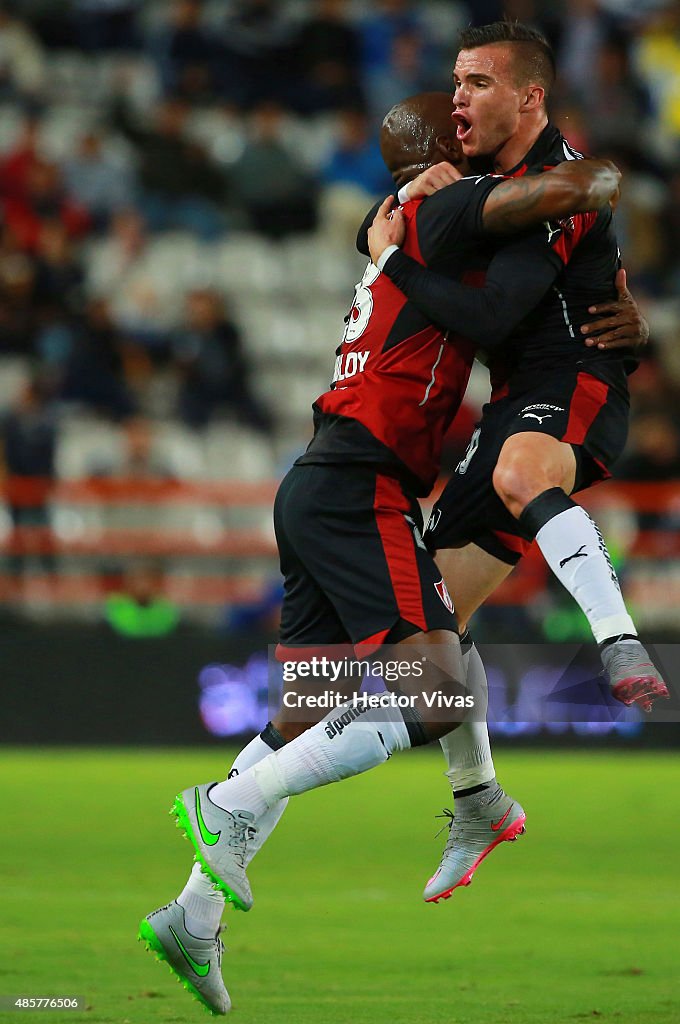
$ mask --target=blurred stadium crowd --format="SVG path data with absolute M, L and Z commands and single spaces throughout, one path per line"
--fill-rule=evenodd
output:
M 151 480 L 267 480 L 280 473 L 309 437 L 311 400 L 326 386 L 334 348 L 362 261 L 354 251 L 355 229 L 374 200 L 392 191 L 376 142 L 381 118 L 393 103 L 420 90 L 449 89 L 459 28 L 508 16 L 539 26 L 556 47 L 560 80 L 551 113 L 575 148 L 613 158 L 626 175 L 616 221 L 630 284 L 652 326 L 652 343 L 632 383 L 634 412 L 629 447 L 618 471 L 624 480 L 680 480 L 680 249 L 680 3 L 657 0 L 423 0 L 291 0 L 18 0 L 0 5 L 0 475 L 58 481 L 109 476 Z M 25 553 L 13 530 L 55 527 L 48 488 L 38 501 L 15 498 L 7 485 L 0 537 L 10 544 L 10 576 L 24 571 Z M 464 447 L 486 388 L 481 372 L 452 431 L 449 461 Z M 201 521 L 175 525 L 210 537 L 227 522 L 195 510 Z M 79 532 L 73 508 L 63 507 L 55 528 L 65 537 Z M 48 571 L 52 555 L 47 541 L 39 550 Z

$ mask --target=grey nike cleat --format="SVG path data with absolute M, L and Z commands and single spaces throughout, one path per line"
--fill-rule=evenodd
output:
M 159 961 L 165 961 L 182 985 L 214 1015 L 224 1015 L 231 1009 L 231 1001 L 224 984 L 221 972 L 222 953 L 224 948 L 218 933 L 214 938 L 206 939 L 195 937 L 186 929 L 184 909 L 175 901 L 150 914 L 140 922 L 138 937 Z
M 666 685 L 642 644 L 636 640 L 620 640 L 607 644 L 601 651 L 601 657 L 613 696 L 627 706 L 635 704 L 646 712 L 651 712 L 655 698 L 669 698 L 669 693 Z
M 489 806 L 475 808 L 474 816 L 466 817 L 455 815 L 449 810 L 444 810 L 444 815 L 449 818 L 449 834 L 439 867 L 427 884 L 423 893 L 425 902 L 437 903 L 441 899 L 448 899 L 456 888 L 469 885 L 476 870 L 485 857 L 501 842 L 515 840 L 526 831 L 525 824 L 526 817 L 522 806 L 504 793 L 501 798 Z
M 252 907 L 253 899 L 250 885 L 245 871 L 249 841 L 255 838 L 257 834 L 254 815 L 249 811 L 236 809 L 231 813 L 210 801 L 209 792 L 216 782 L 187 789 L 176 797 L 170 813 L 176 816 L 177 824 L 194 846 L 197 858 L 203 870 L 224 894 L 226 899 L 239 909 L 246 911 Z

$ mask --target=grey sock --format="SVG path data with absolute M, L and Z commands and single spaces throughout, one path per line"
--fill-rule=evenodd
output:
M 474 817 L 476 813 L 479 809 L 488 807 L 496 803 L 505 795 L 503 789 L 495 778 L 489 782 L 487 787 L 479 792 L 466 796 L 456 797 L 454 803 L 454 813 L 460 817 Z

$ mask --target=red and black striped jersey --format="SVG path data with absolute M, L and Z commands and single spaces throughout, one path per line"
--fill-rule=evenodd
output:
M 477 240 L 476 245 L 464 251 L 458 281 L 450 281 L 397 251 L 386 263 L 385 272 L 427 317 L 446 328 L 460 330 L 488 350 L 493 396 L 527 391 L 544 380 L 546 374 L 565 368 L 587 371 L 612 386 L 625 390 L 625 376 L 636 364 L 629 354 L 586 347 L 579 327 L 592 319 L 587 307 L 616 298 L 614 279 L 620 261 L 612 221 L 610 205 L 596 211 L 546 223 L 512 242 Z M 547 125 L 523 162 L 506 176 L 543 172 L 565 160 L 579 158 L 554 126 Z M 479 286 L 471 304 L 460 283 L 466 276 Z
M 372 262 L 356 288 L 341 344 L 337 349 L 332 384 L 314 403 L 315 435 L 299 463 L 354 462 L 372 463 L 400 474 L 418 495 L 430 492 L 439 472 L 443 438 L 463 398 L 475 353 L 471 343 L 432 324 Z M 407 227 L 403 250 L 420 263 L 437 267 L 443 273 L 459 274 L 461 251 L 479 240 L 483 233 L 482 212 L 487 195 L 502 180 L 495 176 L 479 176 L 462 180 L 424 200 L 408 202 L 402 207 Z M 450 259 L 451 248 L 456 251 L 455 262 Z
M 638 364 L 617 350 L 603 352 L 596 348 L 585 347 L 580 325 L 593 320 L 588 306 L 617 299 L 613 280 L 621 263 L 611 209 L 609 204 L 597 211 L 575 215 L 545 225 L 545 244 L 560 261 L 557 278 L 542 299 L 509 337 L 503 351 L 494 354 L 488 362 L 494 398 L 510 393 L 528 390 L 550 372 L 571 366 L 587 372 L 613 386 L 625 389 L 625 376 Z M 516 177 L 529 173 L 540 173 L 567 160 L 581 159 L 582 155 L 573 149 L 555 126 L 548 124 L 521 164 L 506 173 L 508 177 Z

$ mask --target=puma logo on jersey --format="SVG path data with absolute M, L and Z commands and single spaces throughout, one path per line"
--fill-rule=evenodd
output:
M 333 383 L 348 379 L 364 371 L 370 352 L 368 351 L 352 352 L 338 355 L 336 359 L 333 378 Z
M 535 418 L 541 425 L 543 420 L 551 417 L 554 412 L 564 412 L 564 408 L 548 403 L 536 403 L 522 409 L 519 415 L 522 418 Z
M 548 244 L 552 244 L 553 238 L 561 233 L 562 227 L 558 225 L 554 226 L 548 221 L 543 222 L 548 232 Z
M 550 418 L 552 415 L 551 413 L 545 414 L 542 416 L 529 412 L 524 414 L 523 414 L 522 418 L 533 418 L 537 419 L 541 424 L 544 419 Z

